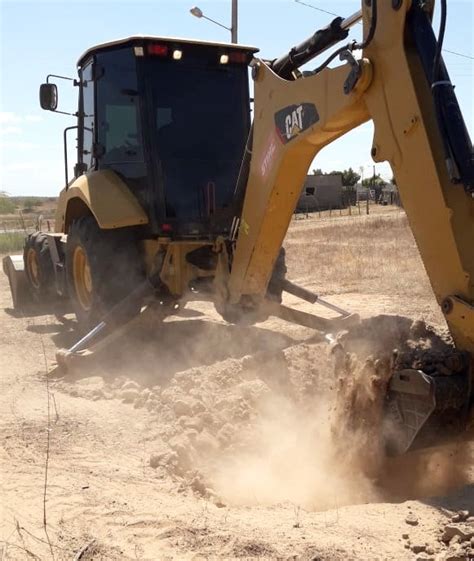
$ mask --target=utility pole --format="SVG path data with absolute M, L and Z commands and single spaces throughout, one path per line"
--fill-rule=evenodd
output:
M 196 6 L 190 9 L 190 13 L 194 16 L 198 18 L 202 18 L 207 20 L 231 32 L 231 42 L 235 44 L 238 43 L 238 0 L 231 0 L 231 26 L 230 28 L 204 14 L 200 8 Z
M 238 0 L 232 0 L 231 24 L 231 42 L 236 44 L 237 42 L 238 44 Z

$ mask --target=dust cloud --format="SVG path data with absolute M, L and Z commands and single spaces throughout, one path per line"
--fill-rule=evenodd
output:
M 332 346 L 319 337 L 298 343 L 286 336 L 260 326 L 243 328 L 202 320 L 198 318 L 167 322 L 153 344 L 138 335 L 123 342 L 120 353 L 102 361 L 95 388 L 89 384 L 82 389 L 82 396 L 94 399 L 120 399 L 136 408 L 146 408 L 153 415 L 152 434 L 146 437 L 151 449 L 149 463 L 159 477 L 171 476 L 181 492 L 192 492 L 212 500 L 219 505 L 260 505 L 290 503 L 309 510 L 322 510 L 350 504 L 420 497 L 444 492 L 463 483 L 470 460 L 462 448 L 456 447 L 390 460 L 385 457 L 381 436 L 383 401 L 390 373 L 394 349 L 427 352 L 449 350 L 449 342 L 422 323 L 396 316 L 379 316 L 365 320 L 355 329 L 338 334 Z M 70 382 L 64 379 L 61 383 L 66 391 Z M 133 364 L 125 359 L 131 353 Z M 252 354 L 242 356 L 243 349 Z

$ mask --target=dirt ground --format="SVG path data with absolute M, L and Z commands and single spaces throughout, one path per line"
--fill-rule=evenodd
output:
M 234 327 L 222 321 L 208 302 L 192 302 L 163 324 L 122 338 L 100 361 L 56 379 L 44 376 L 53 363 L 56 349 L 70 346 L 76 339 L 72 321 L 61 322 L 53 315 L 14 317 L 6 277 L 0 276 L 1 521 L 2 561 L 29 559 L 130 559 L 134 560 L 240 558 L 318 560 L 451 560 L 474 558 L 474 478 L 470 445 L 453 446 L 386 465 L 366 440 L 362 451 L 355 435 L 343 435 L 334 424 L 334 395 L 340 383 L 330 344 L 319 333 L 272 319 L 253 327 Z M 442 334 L 444 327 L 404 217 L 397 213 L 381 228 L 378 216 L 359 222 L 351 239 L 332 221 L 300 221 L 293 223 L 286 241 L 290 278 L 321 291 L 333 302 L 361 315 L 376 331 L 393 325 L 410 331 L 412 323 L 392 316 L 399 315 L 432 323 Z M 363 257 L 359 253 L 363 239 L 373 239 L 374 232 L 381 237 L 374 251 L 366 242 Z M 313 307 L 289 297 L 284 302 L 310 312 Z M 380 466 L 392 473 L 390 482 L 381 477 Z M 343 257 L 318 259 L 318 251 Z

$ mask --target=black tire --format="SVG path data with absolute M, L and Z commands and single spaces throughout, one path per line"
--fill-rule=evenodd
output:
M 23 255 L 25 271 L 31 294 L 36 302 L 44 302 L 52 298 L 55 292 L 55 281 L 54 268 L 49 249 L 48 240 L 47 236 L 41 232 L 36 232 L 27 236 L 25 240 L 24 251 Z
M 263 314 L 261 310 L 246 309 L 238 305 L 236 306 L 228 306 L 223 310 L 217 310 L 226 322 L 243 326 L 257 323 L 265 321 L 269 315 Z M 283 281 L 285 280 L 287 271 L 286 262 L 286 254 L 285 249 L 281 247 L 279 254 L 275 263 L 271 278 L 267 290 L 267 298 L 278 303 L 282 303 Z
M 92 216 L 85 216 L 74 221 L 69 230 L 66 249 L 66 270 L 68 293 L 80 327 L 84 330 L 89 330 L 99 323 L 108 311 L 129 294 L 145 277 L 138 249 L 136 233 L 131 227 L 113 230 L 101 230 Z M 130 310 L 131 315 L 140 310 L 137 302 L 136 310 Z

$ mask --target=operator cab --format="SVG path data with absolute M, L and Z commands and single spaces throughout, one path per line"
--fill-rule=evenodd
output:
M 152 233 L 186 237 L 227 234 L 234 214 L 234 192 L 250 127 L 250 108 L 248 78 L 248 65 L 257 49 L 245 46 L 153 37 L 133 37 L 92 47 L 79 58 L 78 163 L 75 176 L 97 170 L 112 169 L 124 180 L 148 214 Z

